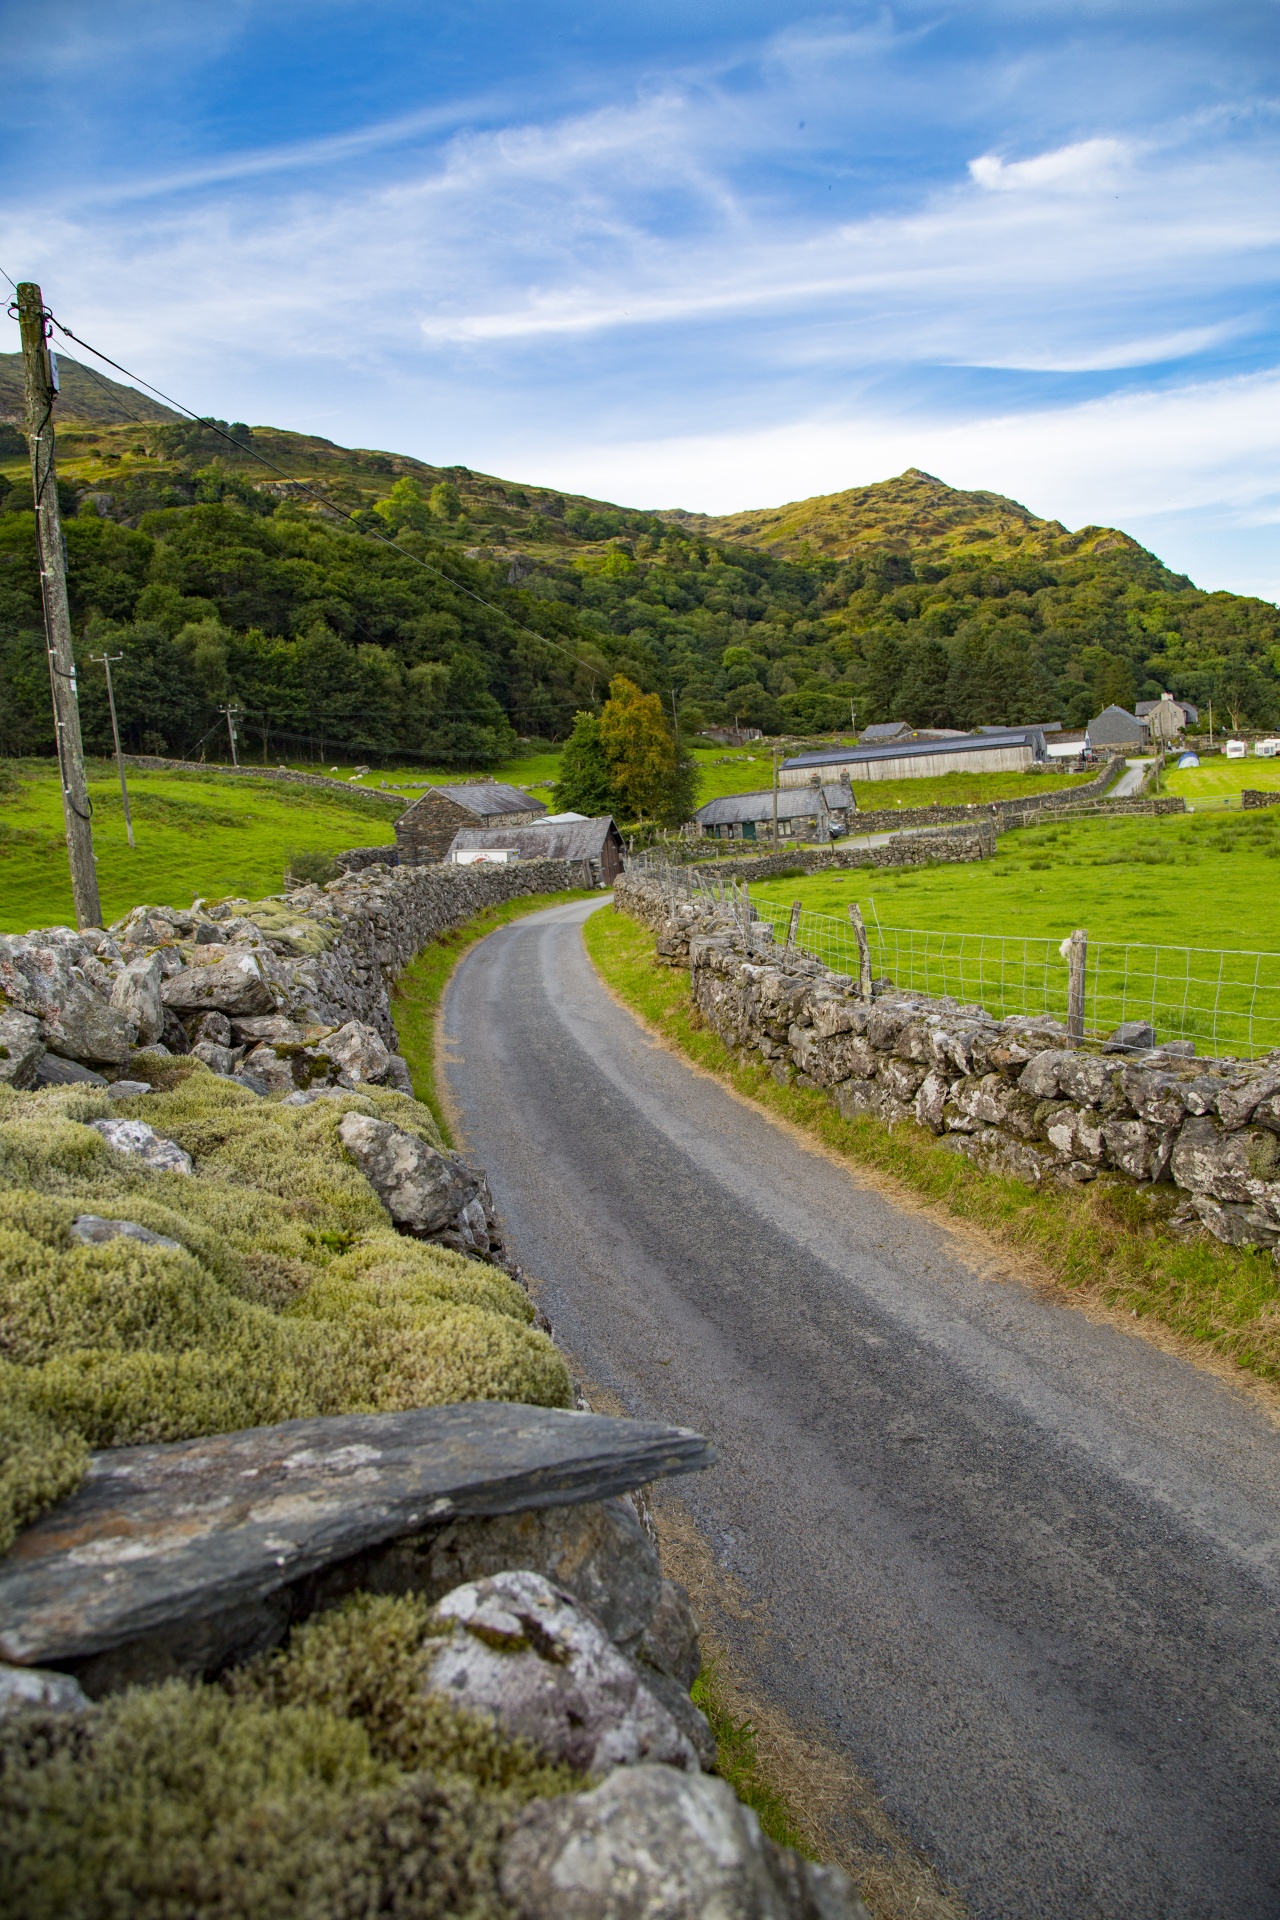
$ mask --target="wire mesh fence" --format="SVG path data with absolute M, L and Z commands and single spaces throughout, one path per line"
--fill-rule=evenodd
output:
M 1101 1039 L 1129 1020 L 1150 1020 L 1160 1041 L 1194 1041 L 1197 1053 L 1254 1059 L 1280 1047 L 1280 954 L 1087 939 L 1084 950 L 1084 1034 Z M 996 1017 L 1043 1014 L 1067 1021 L 1069 970 L 1065 939 L 902 928 L 882 924 L 873 907 L 865 920 L 874 976 L 902 990 L 980 1007 Z M 730 909 L 744 927 L 770 927 L 774 948 L 788 942 L 835 972 L 856 979 L 860 957 L 853 927 L 840 917 L 802 908 L 792 926 L 793 910 L 786 902 L 753 898 L 746 886 L 691 867 L 653 869 L 675 896 L 700 896 Z

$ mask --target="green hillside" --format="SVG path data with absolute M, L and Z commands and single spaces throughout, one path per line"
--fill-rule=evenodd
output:
M 109 746 L 105 689 L 90 654 L 118 652 L 117 694 L 125 740 L 132 749 L 189 756 L 220 727 L 219 706 L 238 704 L 247 751 L 265 757 L 470 769 L 508 762 L 520 739 L 563 740 L 576 710 L 599 702 L 617 671 L 678 704 L 685 729 L 737 720 L 770 733 L 812 738 L 882 718 L 951 726 L 1051 718 L 1079 724 L 1112 699 L 1126 705 L 1169 688 L 1236 724 L 1280 725 L 1280 614 L 1267 601 L 1201 590 L 1116 529 L 1067 530 L 992 492 L 962 492 L 914 469 L 890 481 L 765 511 L 727 516 L 648 512 L 266 426 L 168 420 L 131 388 L 91 377 L 64 359 L 58 463 L 88 745 Z M 25 445 L 15 426 L 0 424 L 0 754 L 48 754 L 52 748 Z M 0 412 L 16 413 L 16 356 L 0 356 Z M 401 553 L 370 535 L 394 535 Z

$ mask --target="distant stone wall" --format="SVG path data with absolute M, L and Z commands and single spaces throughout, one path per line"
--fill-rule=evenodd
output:
M 226 775 L 327 789 L 349 796 L 356 794 L 370 801 L 409 803 L 408 797 L 397 790 L 364 787 L 353 781 L 339 780 L 327 775 L 311 774 L 288 768 L 198 762 L 143 755 L 122 755 L 126 768 L 142 771 L 178 771 Z
M 1006 813 L 1031 814 L 1099 798 L 1115 780 L 1121 763 L 1112 757 L 1092 781 L 1067 789 L 1055 789 L 1047 793 L 998 802 L 859 810 L 850 820 L 850 831 L 859 834 L 896 831 L 906 828 L 972 823 L 981 818 L 993 819 L 1003 826 Z M 1019 818 L 1014 824 L 1023 825 L 1025 821 Z
M 721 859 L 707 864 L 716 875 L 755 882 L 798 871 L 808 874 L 835 869 L 900 867 L 952 861 L 967 862 L 993 857 L 996 849 L 996 829 L 991 819 L 981 819 L 958 829 L 918 835 L 902 834 L 881 845 L 869 848 L 839 845 L 826 849 L 805 849 L 798 847 L 731 860 Z
M 615 886 L 615 902 L 655 931 L 659 955 L 671 965 L 689 967 L 692 996 L 707 1022 L 730 1048 L 762 1055 L 779 1081 L 823 1090 L 846 1117 L 866 1116 L 924 1127 L 949 1149 L 1032 1184 L 1089 1182 L 1103 1173 L 1145 1186 L 1163 1183 L 1170 1189 L 1169 1223 L 1176 1232 L 1206 1229 L 1223 1242 L 1280 1248 L 1280 1055 L 1258 1064 L 1199 1058 L 1152 1047 L 1114 1051 L 1070 1045 L 1064 1025 L 1045 1015 L 995 1019 L 982 1010 L 877 984 L 870 1004 L 863 1004 L 850 980 L 803 954 L 787 955 L 775 946 L 771 927 L 753 923 L 750 948 L 732 915 L 698 900 L 671 904 L 658 881 L 630 875 Z
M 1280 791 L 1266 791 L 1243 789 L 1241 796 L 1242 807 L 1246 809 L 1256 809 L 1280 804 Z
M 344 873 L 350 874 L 378 864 L 393 868 L 399 865 L 399 851 L 393 842 L 387 845 L 347 849 L 334 855 L 334 862 Z

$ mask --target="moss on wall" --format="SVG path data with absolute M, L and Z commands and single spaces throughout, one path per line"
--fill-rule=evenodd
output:
M 291 1418 L 495 1398 L 556 1406 L 572 1404 L 568 1370 L 551 1341 L 534 1328 L 527 1295 L 500 1271 L 394 1233 L 372 1189 L 341 1149 L 337 1129 L 346 1110 L 370 1111 L 434 1144 L 439 1138 L 429 1110 L 405 1096 L 375 1089 L 295 1108 L 264 1100 L 185 1060 L 164 1091 L 113 1104 L 100 1089 L 52 1088 L 28 1094 L 0 1091 L 0 1525 L 0 1552 L 38 1511 L 78 1483 L 89 1448 L 171 1440 Z M 157 1172 L 110 1149 L 88 1122 L 108 1114 L 142 1119 L 193 1154 L 196 1175 Z M 70 1233 L 73 1219 L 85 1212 L 131 1220 L 180 1243 L 175 1251 L 122 1237 L 84 1246 Z

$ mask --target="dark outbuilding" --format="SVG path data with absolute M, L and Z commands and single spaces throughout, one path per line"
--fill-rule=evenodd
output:
M 625 846 L 612 816 L 574 821 L 538 823 L 516 827 L 465 828 L 456 833 L 447 853 L 451 861 L 466 853 L 510 851 L 522 861 L 549 859 L 587 863 L 591 868 L 593 885 L 611 885 L 624 866 Z
M 467 783 L 428 789 L 394 824 L 401 866 L 436 863 L 446 860 L 452 839 L 462 829 L 486 829 L 499 826 L 525 827 L 547 812 L 545 804 L 509 785 L 492 781 Z

